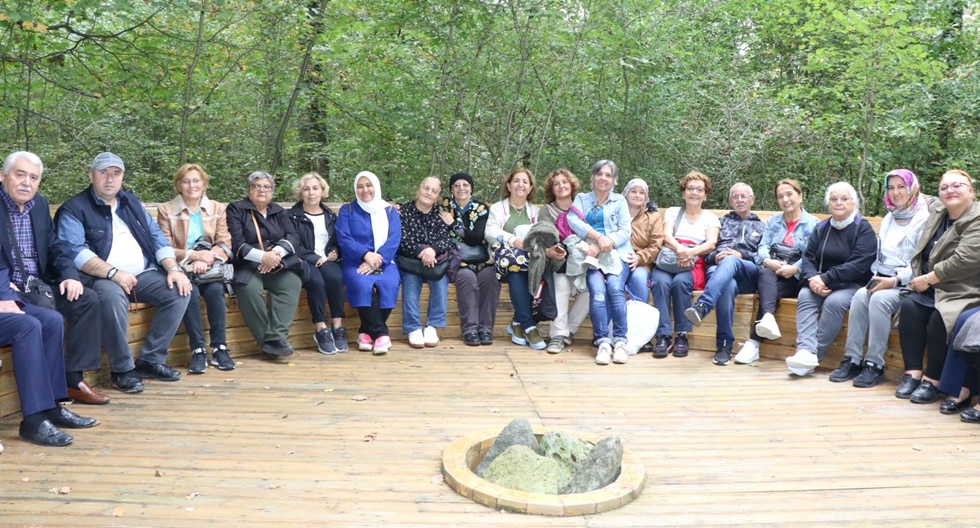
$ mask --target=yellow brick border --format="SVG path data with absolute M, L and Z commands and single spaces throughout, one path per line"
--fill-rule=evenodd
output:
M 443 474 L 446 482 L 458 493 L 477 502 L 493 508 L 528 514 L 558 516 L 571 516 L 600 513 L 621 507 L 639 496 L 645 484 L 645 469 L 641 461 L 624 446 L 621 474 L 617 480 L 606 487 L 586 493 L 558 495 L 531 493 L 501 487 L 477 476 L 474 471 L 495 440 L 500 428 L 470 434 L 450 444 L 443 453 Z M 595 444 L 605 436 L 561 430 Z M 560 430 L 549 428 L 537 428 L 534 435 L 540 439 L 544 433 Z

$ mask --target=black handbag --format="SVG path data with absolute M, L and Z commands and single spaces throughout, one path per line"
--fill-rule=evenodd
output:
M 49 309 L 54 310 L 56 305 L 52 287 L 33 275 L 29 276 L 26 271 L 10 218 L 7 215 L 6 224 L 11 242 L 11 252 L 16 262 L 21 277 L 24 282 L 24 287 L 20 295 L 23 300 L 33 305 Z
M 543 273 L 541 282 L 538 287 L 536 294 L 532 300 L 531 310 L 533 319 L 537 322 L 553 321 L 558 315 L 553 271 L 548 267 Z
M 793 263 L 802 259 L 802 251 L 797 247 L 782 243 L 775 243 L 770 246 L 770 258 L 782 261 L 788 263 Z
M 460 241 L 457 245 L 461 261 L 469 263 L 486 263 L 489 259 L 489 254 L 486 245 L 482 243 L 478 245 L 469 245 Z
M 450 263 L 449 254 L 444 254 L 438 259 L 436 264 L 432 267 L 425 266 L 420 259 L 413 258 L 400 255 L 396 255 L 396 264 L 400 270 L 419 276 L 424 279 L 434 281 L 442 279 L 445 275 L 448 269 Z

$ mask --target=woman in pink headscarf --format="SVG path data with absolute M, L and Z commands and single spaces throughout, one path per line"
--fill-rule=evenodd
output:
M 830 381 L 841 382 L 852 380 L 855 387 L 866 388 L 873 387 L 884 381 L 884 356 L 891 327 L 891 322 L 901 303 L 899 292 L 901 287 L 908 284 L 913 275 L 909 264 L 928 214 L 928 197 L 920 195 L 920 185 L 915 175 L 910 170 L 896 169 L 886 175 L 884 200 L 888 213 L 882 221 L 879 232 L 877 258 L 872 265 L 873 276 L 866 287 L 859 289 L 852 299 L 848 319 L 848 331 L 845 349 L 845 356 L 840 365 L 830 376 Z M 867 339 L 867 355 L 863 357 L 862 350 Z

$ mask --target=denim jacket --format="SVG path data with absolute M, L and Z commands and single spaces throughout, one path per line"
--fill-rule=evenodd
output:
M 764 259 L 770 257 L 769 252 L 771 244 L 782 242 L 786 234 L 786 223 L 784 219 L 784 213 L 780 212 L 770 217 L 766 223 L 762 239 L 755 257 L 756 264 L 761 267 Z M 818 223 L 818 219 L 801 208 L 801 217 L 793 233 L 794 239 L 794 247 L 800 247 L 801 253 L 805 252 L 809 238 Z M 802 259 L 791 264 L 802 270 Z
M 630 239 L 632 234 L 631 225 L 632 220 L 626 200 L 621 194 L 611 192 L 605 204 L 602 205 L 605 235 L 611 239 L 620 259 L 625 261 L 628 255 L 634 252 Z M 577 194 L 573 206 L 584 215 L 596 207 L 597 198 L 593 192 Z M 592 228 L 584 218 L 575 213 L 571 213 L 567 216 L 570 228 L 576 234 L 584 239 Z

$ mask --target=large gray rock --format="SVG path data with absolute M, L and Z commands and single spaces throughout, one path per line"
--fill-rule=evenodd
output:
M 585 461 L 581 464 L 567 485 L 560 492 L 564 494 L 577 493 L 582 493 L 602 488 L 614 482 L 619 475 L 621 469 L 623 453 L 623 447 L 619 437 L 607 437 L 596 444 Z
M 551 458 L 541 456 L 528 447 L 521 445 L 515 445 L 510 447 L 495 459 L 484 472 L 483 477 L 488 481 L 506 488 L 533 493 L 556 494 L 570 481 L 571 473 L 557 461 Z
M 508 424 L 498 435 L 494 443 L 478 466 L 476 472 L 478 476 L 484 476 L 483 473 L 496 458 L 511 446 L 520 445 L 526 446 L 533 451 L 538 451 L 538 442 L 534 434 L 530 423 L 526 419 L 518 418 Z
M 576 472 L 582 462 L 586 460 L 593 448 L 591 443 L 564 432 L 554 431 L 542 435 L 538 452 L 543 456 L 555 459 L 565 467 L 572 474 Z

